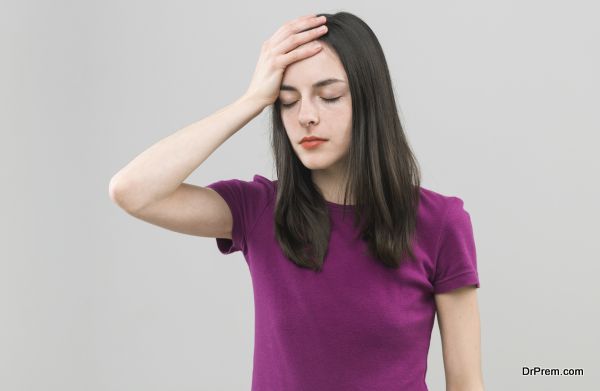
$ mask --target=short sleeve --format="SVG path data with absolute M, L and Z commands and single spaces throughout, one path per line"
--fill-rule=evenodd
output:
M 433 286 L 434 293 L 440 293 L 447 292 L 460 287 L 474 285 L 479 288 L 480 284 L 478 275 L 476 249 L 470 215 L 464 208 L 464 203 L 462 199 L 452 196 L 449 200 L 449 204 L 445 213 L 438 249 Z
M 241 251 L 246 255 L 248 237 L 252 230 L 256 222 L 265 209 L 268 204 L 272 194 L 272 182 L 266 178 L 256 174 L 251 182 L 239 179 L 230 179 L 217 181 L 205 186 L 217 192 L 225 201 L 229 207 L 233 218 L 232 234 L 232 238 L 216 238 L 216 243 L 219 250 L 222 254 L 228 254 Z

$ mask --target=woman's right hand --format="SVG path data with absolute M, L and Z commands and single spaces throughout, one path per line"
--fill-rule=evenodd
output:
M 321 48 L 319 42 L 311 42 L 327 32 L 327 27 L 322 25 L 327 21 L 324 16 L 316 17 L 313 13 L 290 21 L 284 24 L 267 40 L 263 43 L 254 74 L 245 96 L 258 100 L 267 106 L 275 102 L 279 94 L 279 91 L 285 68 L 292 63 L 311 56 L 319 52 Z

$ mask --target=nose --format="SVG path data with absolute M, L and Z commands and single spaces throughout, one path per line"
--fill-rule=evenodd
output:
M 304 101 L 299 103 L 301 104 L 298 116 L 298 121 L 303 127 L 307 127 L 311 125 L 316 125 L 319 121 L 318 110 L 314 104 L 310 100 L 309 98 Z

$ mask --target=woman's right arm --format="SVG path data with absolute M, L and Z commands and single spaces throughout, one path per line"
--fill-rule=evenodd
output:
M 260 56 L 249 88 L 239 99 L 209 116 L 183 128 L 156 143 L 143 152 L 113 176 L 109 185 L 109 197 L 129 214 L 156 225 L 175 231 L 199 236 L 231 238 L 232 216 L 226 201 L 214 190 L 182 182 L 215 151 L 219 146 L 277 99 L 285 67 L 291 63 L 316 54 L 320 49 L 313 41 L 325 32 L 316 28 L 325 22 L 325 18 L 317 18 L 312 15 L 307 15 L 286 23 L 268 40 L 263 43 Z
M 111 199 L 128 212 L 134 212 L 158 201 L 173 193 L 183 181 L 223 143 L 262 111 L 267 105 L 249 96 L 244 95 L 237 100 L 205 118 L 189 125 L 161 140 L 139 155 L 113 176 L 110 182 L 109 191 Z
M 228 218 L 228 207 L 214 190 L 182 182 L 221 145 L 230 137 L 261 112 L 268 105 L 252 96 L 244 95 L 237 100 L 203 119 L 181 129 L 156 143 L 139 155 L 112 177 L 109 186 L 109 195 L 112 200 L 129 214 L 154 224 L 176 231 L 200 236 L 221 237 L 228 237 L 227 226 L 231 224 Z M 200 217 L 194 215 L 193 211 L 208 211 Z M 203 220 L 208 224 L 201 224 Z

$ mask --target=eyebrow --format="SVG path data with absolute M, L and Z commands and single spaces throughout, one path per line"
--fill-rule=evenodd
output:
M 320 88 L 334 83 L 339 82 L 345 83 L 345 81 L 340 79 L 333 78 L 329 78 L 317 82 L 312 85 L 313 89 Z M 298 92 L 298 89 L 292 86 L 288 85 L 282 84 L 280 88 L 280 91 L 294 91 Z

